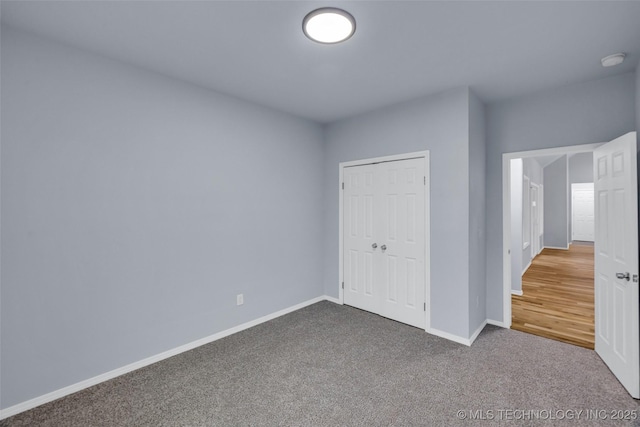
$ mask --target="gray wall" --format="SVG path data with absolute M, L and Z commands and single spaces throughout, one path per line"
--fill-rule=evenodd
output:
M 568 227 L 569 239 L 572 240 L 572 195 L 571 184 L 578 183 L 593 183 L 593 152 L 588 153 L 579 153 L 574 155 L 569 158 L 569 173 L 568 200 L 569 208 L 568 212 L 569 214 Z
M 323 221 L 323 135 L 321 126 L 83 52 L 2 28 L 2 165 L 2 232 L 1 369 L 2 407 L 7 407 L 293 305 L 323 294 L 321 263 L 323 234 L 320 226 Z M 235 294 L 243 292 L 245 304 L 237 308 Z M 463 138 L 456 134 L 444 142 L 458 144 Z M 448 135 L 450 122 L 441 128 Z
M 579 153 L 574 155 L 569 158 L 569 177 L 570 183 L 589 183 L 593 182 L 593 155 L 592 151 L 587 153 Z
M 469 90 L 462 88 L 393 106 L 331 124 L 326 129 L 324 196 L 325 267 L 324 272 L 325 294 L 338 298 L 338 239 L 339 163 L 348 161 L 425 150 L 430 150 L 431 208 L 431 327 L 462 337 L 468 337 L 469 325 L 469 128 Z
M 486 198 L 485 184 L 486 168 L 486 149 L 484 105 L 473 93 L 469 91 L 469 198 L 470 202 L 469 235 L 470 264 L 469 269 L 469 333 L 473 334 L 486 319 L 486 254 L 485 250 L 486 238 L 485 226 Z
M 487 318 L 498 321 L 503 321 L 502 268 L 503 257 L 502 232 L 502 153 L 608 141 L 627 132 L 635 130 L 636 77 L 633 72 L 599 80 L 552 89 L 531 95 L 492 104 L 487 107 L 487 297 Z
M 523 161 L 523 168 L 524 174 L 530 178 L 530 183 L 534 183 L 539 185 L 543 184 L 543 169 L 535 158 L 524 158 Z
M 545 247 L 562 248 L 568 248 L 569 243 L 568 214 L 569 201 L 568 180 L 568 165 L 567 156 L 564 155 L 544 168 L 544 214 L 545 226 L 544 243 Z

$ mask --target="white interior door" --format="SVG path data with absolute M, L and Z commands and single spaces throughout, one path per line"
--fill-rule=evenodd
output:
M 381 315 L 416 327 L 425 328 L 425 201 L 424 194 L 425 176 L 424 158 L 377 164 L 380 179 L 381 213 L 377 236 L 380 240 L 380 250 L 378 254 L 381 265 L 380 278 L 382 285 L 382 308 Z
M 638 270 L 638 235 L 636 133 L 630 132 L 594 150 L 595 212 L 595 350 L 634 399 L 640 397 L 640 358 Z
M 571 185 L 572 199 L 572 240 L 583 241 L 594 241 L 595 220 L 594 219 L 594 183 L 575 183 Z
M 343 209 L 343 249 L 344 303 L 369 311 L 377 312 L 379 305 L 377 294 L 380 286 L 379 272 L 374 270 L 374 220 L 378 214 L 379 205 L 374 202 L 377 195 L 373 193 L 379 185 L 374 181 L 374 164 L 346 168 L 344 176 Z
M 344 176 L 345 186 L 343 194 L 343 233 L 344 303 L 359 308 L 414 326 L 424 329 L 426 324 L 425 301 L 425 243 L 425 158 L 418 158 L 345 168 Z

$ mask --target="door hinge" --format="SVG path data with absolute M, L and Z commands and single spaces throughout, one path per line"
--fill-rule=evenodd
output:
M 426 311 L 426 303 L 425 301 L 423 308 L 424 311 Z
M 634 283 L 638 283 L 638 275 L 633 275 L 633 281 Z
M 342 182 L 342 190 L 344 190 L 344 182 Z
M 426 185 L 426 176 L 422 177 L 424 178 L 424 185 Z
M 342 289 L 344 289 L 344 283 L 343 281 L 341 285 Z

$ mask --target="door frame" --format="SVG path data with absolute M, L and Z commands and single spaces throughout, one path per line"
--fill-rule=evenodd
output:
M 339 303 L 344 305 L 344 296 L 343 287 L 344 283 L 343 248 L 344 244 L 343 233 L 343 195 L 344 169 L 348 167 L 387 162 L 419 158 L 423 158 L 425 162 L 425 175 L 426 181 L 424 186 L 425 196 L 425 265 L 425 301 L 426 305 L 425 316 L 425 331 L 430 332 L 430 312 L 431 314 L 430 297 L 430 150 L 414 152 L 402 154 L 371 158 L 364 159 L 339 163 L 339 179 L 338 184 L 339 206 L 339 278 L 338 282 L 339 296 Z
M 524 250 L 528 248 L 532 245 L 532 220 L 531 197 L 531 181 L 529 177 L 523 173 L 522 182 L 522 208 L 521 210 L 523 219 L 522 220 L 522 246 L 521 250 Z M 526 218 L 529 221 L 525 222 L 525 214 L 525 212 L 528 216 Z
M 518 158 L 527 158 L 543 156 L 564 155 L 574 154 L 586 152 L 592 152 L 598 147 L 606 143 L 606 142 L 559 147 L 508 153 L 503 153 L 502 170 L 502 192 L 503 240 L 502 244 L 503 252 L 503 320 L 501 326 L 507 328 L 511 328 L 512 317 L 511 294 L 511 215 L 510 209 L 511 203 L 511 197 L 510 160 Z M 567 221 L 570 221 L 570 212 L 567 212 Z
M 530 197 L 530 203 L 531 235 L 531 261 L 540 253 L 542 246 L 540 242 L 540 219 L 541 213 L 543 214 L 540 209 L 540 192 L 541 185 L 531 182 Z M 533 196 L 533 189 L 535 189 L 535 199 Z M 536 221 L 533 220 L 535 211 L 536 217 Z M 535 207 L 532 205 L 535 200 Z

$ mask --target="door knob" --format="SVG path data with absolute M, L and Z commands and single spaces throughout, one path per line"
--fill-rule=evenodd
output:
M 628 282 L 630 279 L 630 273 L 628 272 L 625 273 L 627 274 L 623 273 L 616 273 L 616 277 L 619 279 L 626 279 Z
M 383 244 L 381 247 L 382 251 L 385 251 L 387 249 L 386 245 Z
M 377 247 L 377 243 L 373 243 L 372 246 L 373 249 L 376 249 Z

